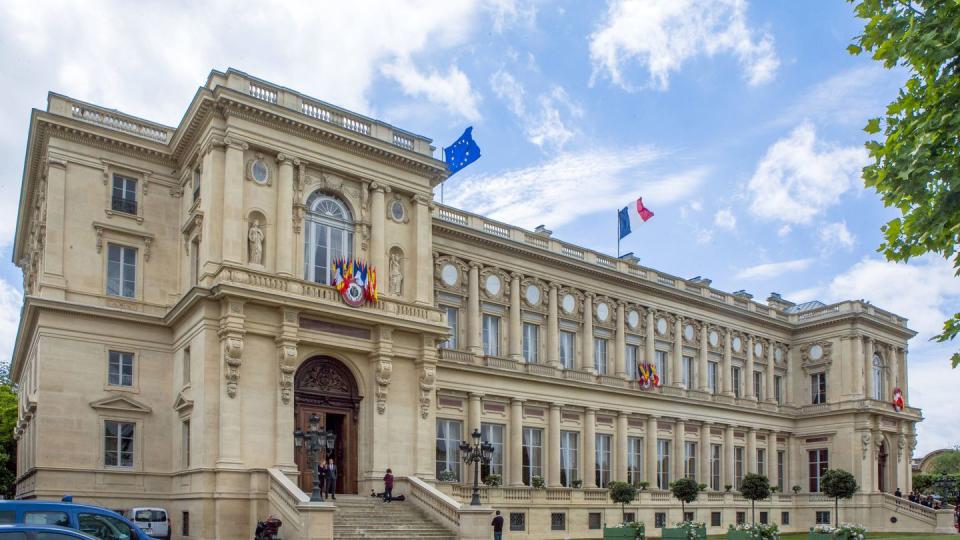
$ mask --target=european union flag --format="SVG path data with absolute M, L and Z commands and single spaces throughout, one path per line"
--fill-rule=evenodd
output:
M 630 219 L 629 216 L 628 207 L 624 207 L 624 208 L 618 211 L 619 233 L 619 240 L 631 233 Z
M 472 126 L 467 128 L 459 139 L 450 146 L 444 149 L 444 158 L 452 175 L 481 157 L 480 148 L 475 142 L 472 137 Z

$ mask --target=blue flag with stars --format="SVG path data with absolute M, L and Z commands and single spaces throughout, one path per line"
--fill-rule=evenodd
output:
M 467 166 L 481 157 L 480 148 L 475 142 L 472 137 L 472 126 L 466 129 L 459 139 L 450 146 L 444 149 L 444 158 L 452 175 Z

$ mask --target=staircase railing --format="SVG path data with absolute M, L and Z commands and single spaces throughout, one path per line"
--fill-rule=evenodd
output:
M 283 523 L 283 538 L 333 538 L 333 519 L 335 507 L 332 503 L 320 503 L 310 502 L 309 497 L 285 475 L 279 470 L 275 468 L 268 468 L 269 484 L 268 497 L 271 513 L 279 516 Z
M 399 481 L 405 481 L 408 487 L 408 495 L 412 503 L 425 512 L 438 523 L 455 533 L 461 540 L 467 540 L 487 538 L 489 532 L 492 510 L 486 506 L 475 507 L 465 506 L 440 491 L 433 486 L 416 477 L 404 477 Z
M 889 509 L 912 515 L 914 517 L 935 526 L 937 521 L 936 511 L 922 505 L 888 493 L 881 493 L 884 506 Z

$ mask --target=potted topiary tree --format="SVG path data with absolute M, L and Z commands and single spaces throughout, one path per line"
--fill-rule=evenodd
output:
M 706 539 L 706 530 L 705 523 L 697 522 L 684 521 L 677 524 L 676 528 L 666 528 L 662 529 L 662 538 L 667 539 L 681 539 L 688 540 L 692 538 L 702 539 Z M 695 501 L 700 491 L 699 486 L 695 480 L 690 478 L 682 478 L 670 484 L 670 490 L 674 497 L 681 501 L 682 508 L 682 512 L 685 517 L 685 504 Z
M 840 498 L 848 499 L 853 497 L 858 490 L 858 486 L 854 477 L 851 473 L 841 469 L 832 469 L 825 472 L 820 482 L 821 491 L 825 494 L 835 499 L 835 526 L 839 526 L 838 506 Z
M 740 490 L 743 497 L 751 501 L 751 522 L 755 524 L 755 501 L 765 499 L 771 496 L 771 491 L 769 482 L 766 476 L 752 473 L 748 473 L 743 479 Z
M 791 488 L 794 494 L 795 495 L 799 494 L 802 488 L 798 485 L 795 485 Z
M 614 481 L 609 483 L 607 487 L 610 498 L 615 503 L 621 504 L 622 518 L 622 523 L 618 526 L 604 528 L 604 540 L 623 539 L 634 539 L 643 534 L 643 527 L 636 528 L 626 523 L 625 509 L 625 505 L 634 501 L 637 495 L 637 490 L 635 486 L 626 482 Z
M 641 491 L 646 491 L 649 486 L 650 486 L 650 482 L 646 481 L 642 481 L 638 484 L 639 486 Z

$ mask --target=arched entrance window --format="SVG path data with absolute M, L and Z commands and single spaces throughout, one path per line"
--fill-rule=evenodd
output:
M 348 258 L 352 257 L 353 231 L 353 221 L 350 211 L 342 201 L 330 195 L 314 192 L 307 200 L 307 211 L 305 219 L 305 279 L 324 284 L 331 284 L 331 262 L 339 257 Z
M 879 400 L 883 400 L 883 364 L 882 359 L 879 354 L 874 354 L 872 364 L 873 399 Z
M 340 361 L 332 357 L 318 356 L 305 361 L 298 370 L 294 378 L 295 400 L 295 427 L 306 430 L 311 416 L 315 414 L 320 418 L 320 429 L 333 431 L 336 436 L 335 446 L 330 456 L 334 458 L 338 468 L 337 493 L 357 493 L 358 465 L 358 434 L 359 404 L 363 397 L 359 395 L 358 385 L 350 369 Z M 304 447 L 295 448 L 295 460 L 298 466 L 300 488 L 309 494 L 312 487 L 312 474 L 309 457 Z

